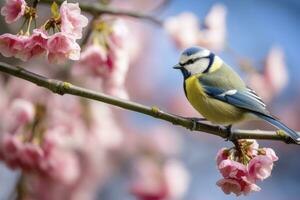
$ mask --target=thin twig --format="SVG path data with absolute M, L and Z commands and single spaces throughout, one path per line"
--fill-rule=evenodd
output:
M 230 139 L 254 139 L 275 140 L 279 140 L 288 143 L 294 143 L 291 139 L 283 135 L 272 131 L 252 130 L 232 130 L 231 133 L 224 127 L 210 125 L 202 123 L 196 122 L 192 120 L 162 111 L 158 107 L 154 106 L 150 107 L 130 101 L 125 100 L 114 97 L 98 92 L 77 86 L 73 85 L 70 83 L 48 78 L 32 72 L 20 67 L 13 66 L 6 63 L 0 62 L 0 71 L 36 84 L 37 85 L 48 89 L 55 93 L 62 95 L 69 94 L 86 98 L 102 102 L 122 108 L 147 115 L 160 119 L 167 121 L 173 124 L 197 131 L 205 132 L 211 134 L 224 138 L 228 138 L 230 134 Z
M 88 3 L 80 2 L 79 5 L 81 9 L 82 10 L 91 14 L 97 16 L 101 14 L 107 14 L 114 15 L 127 16 L 135 18 L 138 18 L 150 21 L 157 25 L 161 26 L 162 25 L 162 21 L 158 19 L 153 16 L 148 15 L 141 12 L 136 11 L 132 11 L 124 10 L 118 8 L 114 8 L 109 6 L 98 3 Z M 45 3 L 49 4 L 53 2 L 54 0 L 40 0 L 40 3 Z M 55 0 L 58 4 L 60 4 L 64 2 L 64 0 Z

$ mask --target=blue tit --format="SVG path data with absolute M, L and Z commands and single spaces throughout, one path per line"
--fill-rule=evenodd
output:
M 184 91 L 188 100 L 195 109 L 204 117 L 208 120 L 214 123 L 224 125 L 231 125 L 246 120 L 262 119 L 268 122 L 274 126 L 282 130 L 297 143 L 300 144 L 300 136 L 293 130 L 289 128 L 269 113 L 264 102 L 262 100 L 254 91 L 247 86 L 237 73 L 220 58 L 208 50 L 198 47 L 191 47 L 182 52 L 179 63 L 172 68 L 178 69 L 182 72 L 184 79 Z

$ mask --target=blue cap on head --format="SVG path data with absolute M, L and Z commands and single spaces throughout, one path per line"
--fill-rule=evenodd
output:
M 204 50 L 203 48 L 199 47 L 191 47 L 187 49 L 182 52 L 183 55 L 189 56 L 201 51 Z

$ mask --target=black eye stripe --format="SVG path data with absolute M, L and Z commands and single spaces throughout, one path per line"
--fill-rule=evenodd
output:
M 180 63 L 181 66 L 186 66 L 184 65 L 192 64 L 197 61 L 203 58 L 208 58 L 206 57 L 197 57 L 199 58 L 191 59 L 189 60 L 184 63 Z

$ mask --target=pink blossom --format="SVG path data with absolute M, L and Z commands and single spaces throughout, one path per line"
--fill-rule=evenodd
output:
M 259 155 L 252 159 L 251 159 L 248 165 L 249 177 L 254 180 L 263 180 L 270 176 L 273 166 L 273 161 L 267 156 Z
M 259 73 L 250 73 L 249 76 L 249 85 L 267 102 L 271 101 L 273 97 L 279 94 L 287 84 L 288 80 L 288 76 L 287 67 L 284 58 L 284 53 L 282 49 L 278 47 L 274 46 L 276 47 L 272 47 L 265 59 L 264 70 L 263 74 Z
M 113 115 L 112 109 L 111 109 L 106 105 L 100 104 L 93 102 L 95 103 L 91 103 L 89 107 L 91 111 L 90 113 L 91 115 L 91 119 L 92 123 L 91 127 L 91 131 L 93 134 L 95 140 L 97 137 L 98 143 L 102 149 L 109 150 L 116 150 L 122 147 L 122 145 L 124 141 L 125 140 L 123 131 L 121 129 L 119 124 L 116 120 Z M 108 132 L 111 134 L 107 134 L 107 130 L 111 130 Z M 99 113 L 98 110 L 102 110 Z
M 20 58 L 24 61 L 26 61 L 26 57 L 25 59 L 21 52 L 23 52 L 26 41 L 27 43 L 28 37 L 26 36 L 19 36 L 7 33 L 6 33 L 2 35 L 0 35 L 0 52 L 3 56 L 7 57 L 11 57 L 14 56 L 18 58 Z
M 26 100 L 22 99 L 15 99 L 12 103 L 10 110 L 11 114 L 15 120 L 16 123 L 24 124 L 29 122 L 32 121 L 35 115 L 35 109 L 34 105 L 30 102 Z
M 237 196 L 239 196 L 242 194 L 246 195 L 250 193 L 251 192 L 255 192 L 260 191 L 260 188 L 255 184 L 249 183 L 242 180 L 238 180 L 229 178 L 224 178 L 226 179 L 222 179 L 217 182 L 217 186 L 221 187 L 221 188 L 225 194 L 228 194 L 233 193 Z
M 246 195 L 247 195 L 252 192 L 257 192 L 261 190 L 261 188 L 255 184 L 253 183 L 251 183 L 247 182 L 249 183 L 245 185 L 243 190 L 243 194 Z
M 265 155 L 269 157 L 272 161 L 277 161 L 278 159 L 278 158 L 275 152 L 272 148 L 263 148 L 263 151 L 265 151 Z
M 22 147 L 22 144 L 19 139 L 15 136 L 8 133 L 5 133 L 1 139 L 0 148 L 1 156 L 5 163 L 12 168 L 15 168 L 19 166 L 19 153 Z
M 76 62 L 74 66 L 76 74 L 87 74 L 95 76 L 108 77 L 111 72 L 113 68 L 112 63 L 109 57 L 108 59 L 107 53 L 102 46 L 98 45 L 90 45 L 82 52 L 80 56 L 80 61 Z
M 181 49 L 183 49 L 197 44 L 199 33 L 199 23 L 197 16 L 192 13 L 186 12 L 177 16 L 171 17 L 165 20 L 164 27 L 167 32 L 174 41 L 177 47 Z
M 85 16 L 81 15 L 81 11 L 78 3 L 67 3 L 67 1 L 64 1 L 61 5 L 60 9 L 61 21 L 61 28 L 62 32 L 68 35 L 69 35 L 75 39 L 80 39 L 82 36 L 82 31 L 83 27 L 87 26 L 88 22 L 88 20 Z
M 146 139 L 141 139 L 146 143 L 142 145 L 152 150 L 153 151 L 157 152 L 157 153 L 168 157 L 175 156 L 179 154 L 180 154 L 182 145 L 180 139 L 176 133 L 176 129 L 175 131 L 172 127 L 159 125 L 154 127 L 149 130 L 149 134 L 145 134 Z
M 259 145 L 256 140 L 252 139 L 248 139 L 244 141 L 248 142 L 246 143 L 250 143 L 252 144 L 248 146 L 247 150 L 247 154 L 251 156 L 256 156 L 258 152 L 259 146 Z
M 223 148 L 219 150 L 217 154 L 216 159 L 217 166 L 219 166 L 222 161 L 228 159 L 229 154 L 229 150 L 227 148 Z
M 87 47 L 85 49 L 82 54 L 79 62 L 76 62 L 73 68 L 73 74 L 76 75 L 88 74 L 89 75 L 101 78 L 102 81 L 101 86 L 104 92 L 117 97 L 125 99 L 129 98 L 126 90 L 124 86 L 125 82 L 126 75 L 129 67 L 129 47 L 127 42 L 128 32 L 127 28 L 122 20 L 117 20 L 115 21 L 110 21 L 106 22 L 110 29 L 110 32 L 93 32 Z
M 48 36 L 47 33 L 40 29 L 35 29 L 34 28 L 33 33 L 29 38 L 24 47 L 24 51 L 27 52 L 28 57 L 27 60 L 28 60 L 33 57 L 40 55 L 46 52 Z
M 2 15 L 6 17 L 5 18 L 6 23 L 10 23 L 9 24 L 16 21 L 25 14 L 26 3 L 25 0 L 6 0 L 6 2 L 5 6 L 2 7 L 1 12 Z
M 69 185 L 74 183 L 78 178 L 80 174 L 80 168 L 78 160 L 76 156 L 77 155 L 72 152 L 64 151 L 65 150 L 60 150 L 57 148 L 55 148 L 47 154 L 40 163 L 40 167 L 45 174 L 46 174 L 53 179 L 64 184 Z
M 125 24 L 124 20 L 118 19 L 119 20 L 115 20 L 111 25 L 111 32 L 108 38 L 109 42 L 108 40 L 109 45 L 113 47 L 114 48 L 118 48 L 127 49 L 129 44 L 128 42 L 129 30 L 126 23 Z
M 66 34 L 62 32 L 59 32 L 49 37 L 47 44 L 48 54 L 48 59 L 50 63 L 60 63 L 66 60 L 67 59 L 75 60 L 79 60 L 80 56 L 80 47 L 73 38 L 71 38 Z
M 116 48 L 110 55 L 113 62 L 114 69 L 111 74 L 109 79 L 104 83 L 104 91 L 111 95 L 119 97 L 119 98 L 128 99 L 129 97 L 126 90 L 124 86 L 125 82 L 126 75 L 129 67 L 129 60 L 127 52 L 123 49 L 118 49 Z
M 31 143 L 27 143 L 23 145 L 22 148 L 19 153 L 19 157 L 21 166 L 22 169 L 33 170 L 38 170 L 38 165 L 43 156 L 43 152 L 41 148 L 37 145 Z
M 225 194 L 228 194 L 233 193 L 237 195 L 235 196 L 238 196 L 242 194 L 242 189 L 240 184 L 237 180 L 233 179 L 231 179 L 225 178 L 227 179 L 222 179 L 217 182 L 217 186 L 221 187 L 221 188 Z
M 246 166 L 238 162 L 232 160 L 226 159 L 228 160 L 224 160 L 218 165 L 218 169 L 219 169 L 221 173 L 224 178 L 233 178 L 240 179 L 243 177 L 247 176 L 247 170 Z
M 192 13 L 183 13 L 177 16 L 168 18 L 165 22 L 164 27 L 167 32 L 175 43 L 178 49 L 183 49 L 192 46 L 199 45 L 217 51 L 219 51 L 223 49 L 225 45 L 226 33 L 226 8 L 220 4 L 215 4 L 211 9 L 205 19 L 204 22 L 205 27 L 200 30 L 200 22 L 197 17 L 197 16 Z
M 135 195 L 137 199 L 142 200 L 162 200 L 167 198 L 168 196 L 168 188 L 167 186 L 159 165 L 155 162 L 149 158 L 145 157 L 146 158 L 140 158 L 136 164 L 135 169 L 135 179 L 133 180 L 133 184 L 131 185 L 130 192 L 134 195 Z
M 168 191 L 168 195 L 169 199 L 182 199 L 185 193 L 188 189 L 190 179 L 190 175 L 187 170 L 182 163 L 176 160 L 172 159 L 171 159 L 165 164 L 164 169 L 164 174 Z M 176 177 L 175 179 L 173 178 Z
M 47 44 L 47 40 L 48 36 L 43 31 L 38 29 L 34 29 L 32 35 L 30 36 L 18 35 L 20 36 L 9 34 L 7 33 L 0 36 L 0 52 L 3 56 L 10 57 L 14 56 L 15 57 L 20 59 L 24 61 L 26 61 L 45 52 L 46 50 Z
M 225 45 L 226 37 L 226 7 L 220 4 L 215 4 L 211 9 L 207 15 L 204 22 L 205 26 L 205 28 L 199 33 L 198 40 L 197 44 L 214 50 L 219 51 L 223 49 Z
M 287 85 L 288 79 L 288 75 L 287 68 L 284 57 L 284 53 L 282 49 L 279 47 L 276 46 L 272 47 L 267 56 L 265 61 L 264 72 L 264 78 L 266 82 L 265 84 L 268 85 L 268 90 L 271 90 L 274 95 L 276 95 L 280 92 L 281 92 L 283 88 Z

